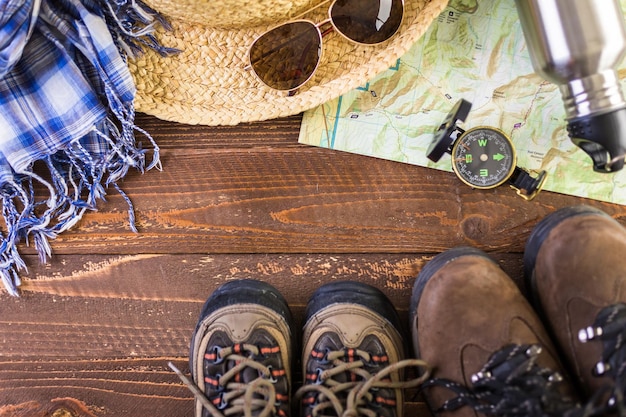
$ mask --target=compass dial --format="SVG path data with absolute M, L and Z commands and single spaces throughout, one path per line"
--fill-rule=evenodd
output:
M 484 189 L 494 188 L 506 182 L 515 170 L 515 152 L 511 142 L 503 132 L 498 129 L 487 127 L 477 127 L 464 132 L 456 141 L 452 149 L 452 165 L 455 172 L 462 181 L 475 188 Z

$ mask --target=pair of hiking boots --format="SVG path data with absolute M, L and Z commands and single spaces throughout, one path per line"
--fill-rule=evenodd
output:
M 410 309 L 413 358 L 407 358 L 401 323 L 391 302 L 379 290 L 361 283 L 342 281 L 320 286 L 307 305 L 301 339 L 301 386 L 295 390 L 293 353 L 297 339 L 288 305 L 276 289 L 265 283 L 252 280 L 232 281 L 220 287 L 209 297 L 203 309 L 191 343 L 190 366 L 193 382 L 174 368 L 196 396 L 196 416 L 346 416 L 403 417 L 403 389 L 420 386 L 432 411 L 441 415 L 551 416 L 626 415 L 624 395 L 626 384 L 626 229 L 600 210 L 583 206 L 559 210 L 543 219 L 531 233 L 524 256 L 524 267 L 534 309 L 514 283 L 485 252 L 469 247 L 454 248 L 434 257 L 420 272 L 414 283 Z
M 205 304 L 191 343 L 190 366 L 193 382 L 187 380 L 177 369 L 173 368 L 196 395 L 195 416 L 281 416 L 300 415 L 304 417 L 358 415 L 389 417 L 402 416 L 402 389 L 419 386 L 428 375 L 405 380 L 403 370 L 409 367 L 424 365 L 423 361 L 406 358 L 406 344 L 400 330 L 400 321 L 394 307 L 381 291 L 368 285 L 344 281 L 324 285 L 315 292 L 307 305 L 302 333 L 302 387 L 293 391 L 296 359 L 293 355 L 297 341 L 292 317 L 285 300 L 275 288 L 264 282 L 252 280 L 240 280 L 224 284 L 211 295 Z

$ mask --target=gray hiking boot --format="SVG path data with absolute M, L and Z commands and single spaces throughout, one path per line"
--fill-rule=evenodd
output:
M 428 375 L 408 381 L 404 381 L 404 368 L 425 365 L 421 361 L 405 359 L 405 343 L 400 331 L 400 322 L 394 307 L 384 294 L 377 289 L 365 284 L 353 282 L 335 282 L 321 287 L 315 292 L 307 306 L 303 336 L 303 364 L 304 385 L 296 392 L 296 398 L 301 400 L 301 417 L 332 416 L 360 416 L 403 417 L 403 389 L 418 386 Z
M 286 302 L 277 290 L 268 284 L 252 280 L 241 280 L 226 283 L 217 289 L 206 301 L 192 339 L 190 351 L 190 366 L 193 382 L 184 377 L 179 371 L 173 368 L 190 388 L 196 397 L 195 412 L 196 417 L 244 416 L 249 415 L 257 417 L 275 416 L 286 417 L 290 415 L 291 368 L 292 340 L 292 319 Z

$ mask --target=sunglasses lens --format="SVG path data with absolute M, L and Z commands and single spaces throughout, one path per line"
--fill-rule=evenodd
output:
M 402 21 L 403 13 L 403 0 L 337 0 L 331 8 L 330 15 L 335 28 L 345 36 L 356 42 L 364 44 L 375 44 L 383 42 L 391 38 L 398 30 Z
M 320 32 L 312 23 L 304 21 L 296 21 L 275 28 L 262 35 L 252 45 L 250 49 L 250 59 L 251 67 L 259 78 L 269 87 L 279 90 L 293 90 L 299 87 L 307 81 L 315 71 L 319 63 L 320 58 L 322 41 Z

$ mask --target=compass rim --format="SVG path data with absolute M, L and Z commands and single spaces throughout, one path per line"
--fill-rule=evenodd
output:
M 514 172 L 516 167 L 517 155 L 515 147 L 512 141 L 504 131 L 498 128 L 484 125 L 481 125 L 470 128 L 461 134 L 454 143 L 451 150 L 451 157 L 452 167 L 456 175 L 462 182 L 471 187 L 477 189 L 482 189 L 484 190 L 497 188 L 505 183 L 510 179 Z M 462 143 L 464 138 L 478 130 L 483 130 L 494 131 L 508 143 L 511 150 L 511 165 L 506 175 L 496 183 L 487 186 L 474 184 L 469 181 L 463 176 L 461 174 L 457 166 L 457 162 L 454 157 L 458 146 Z

